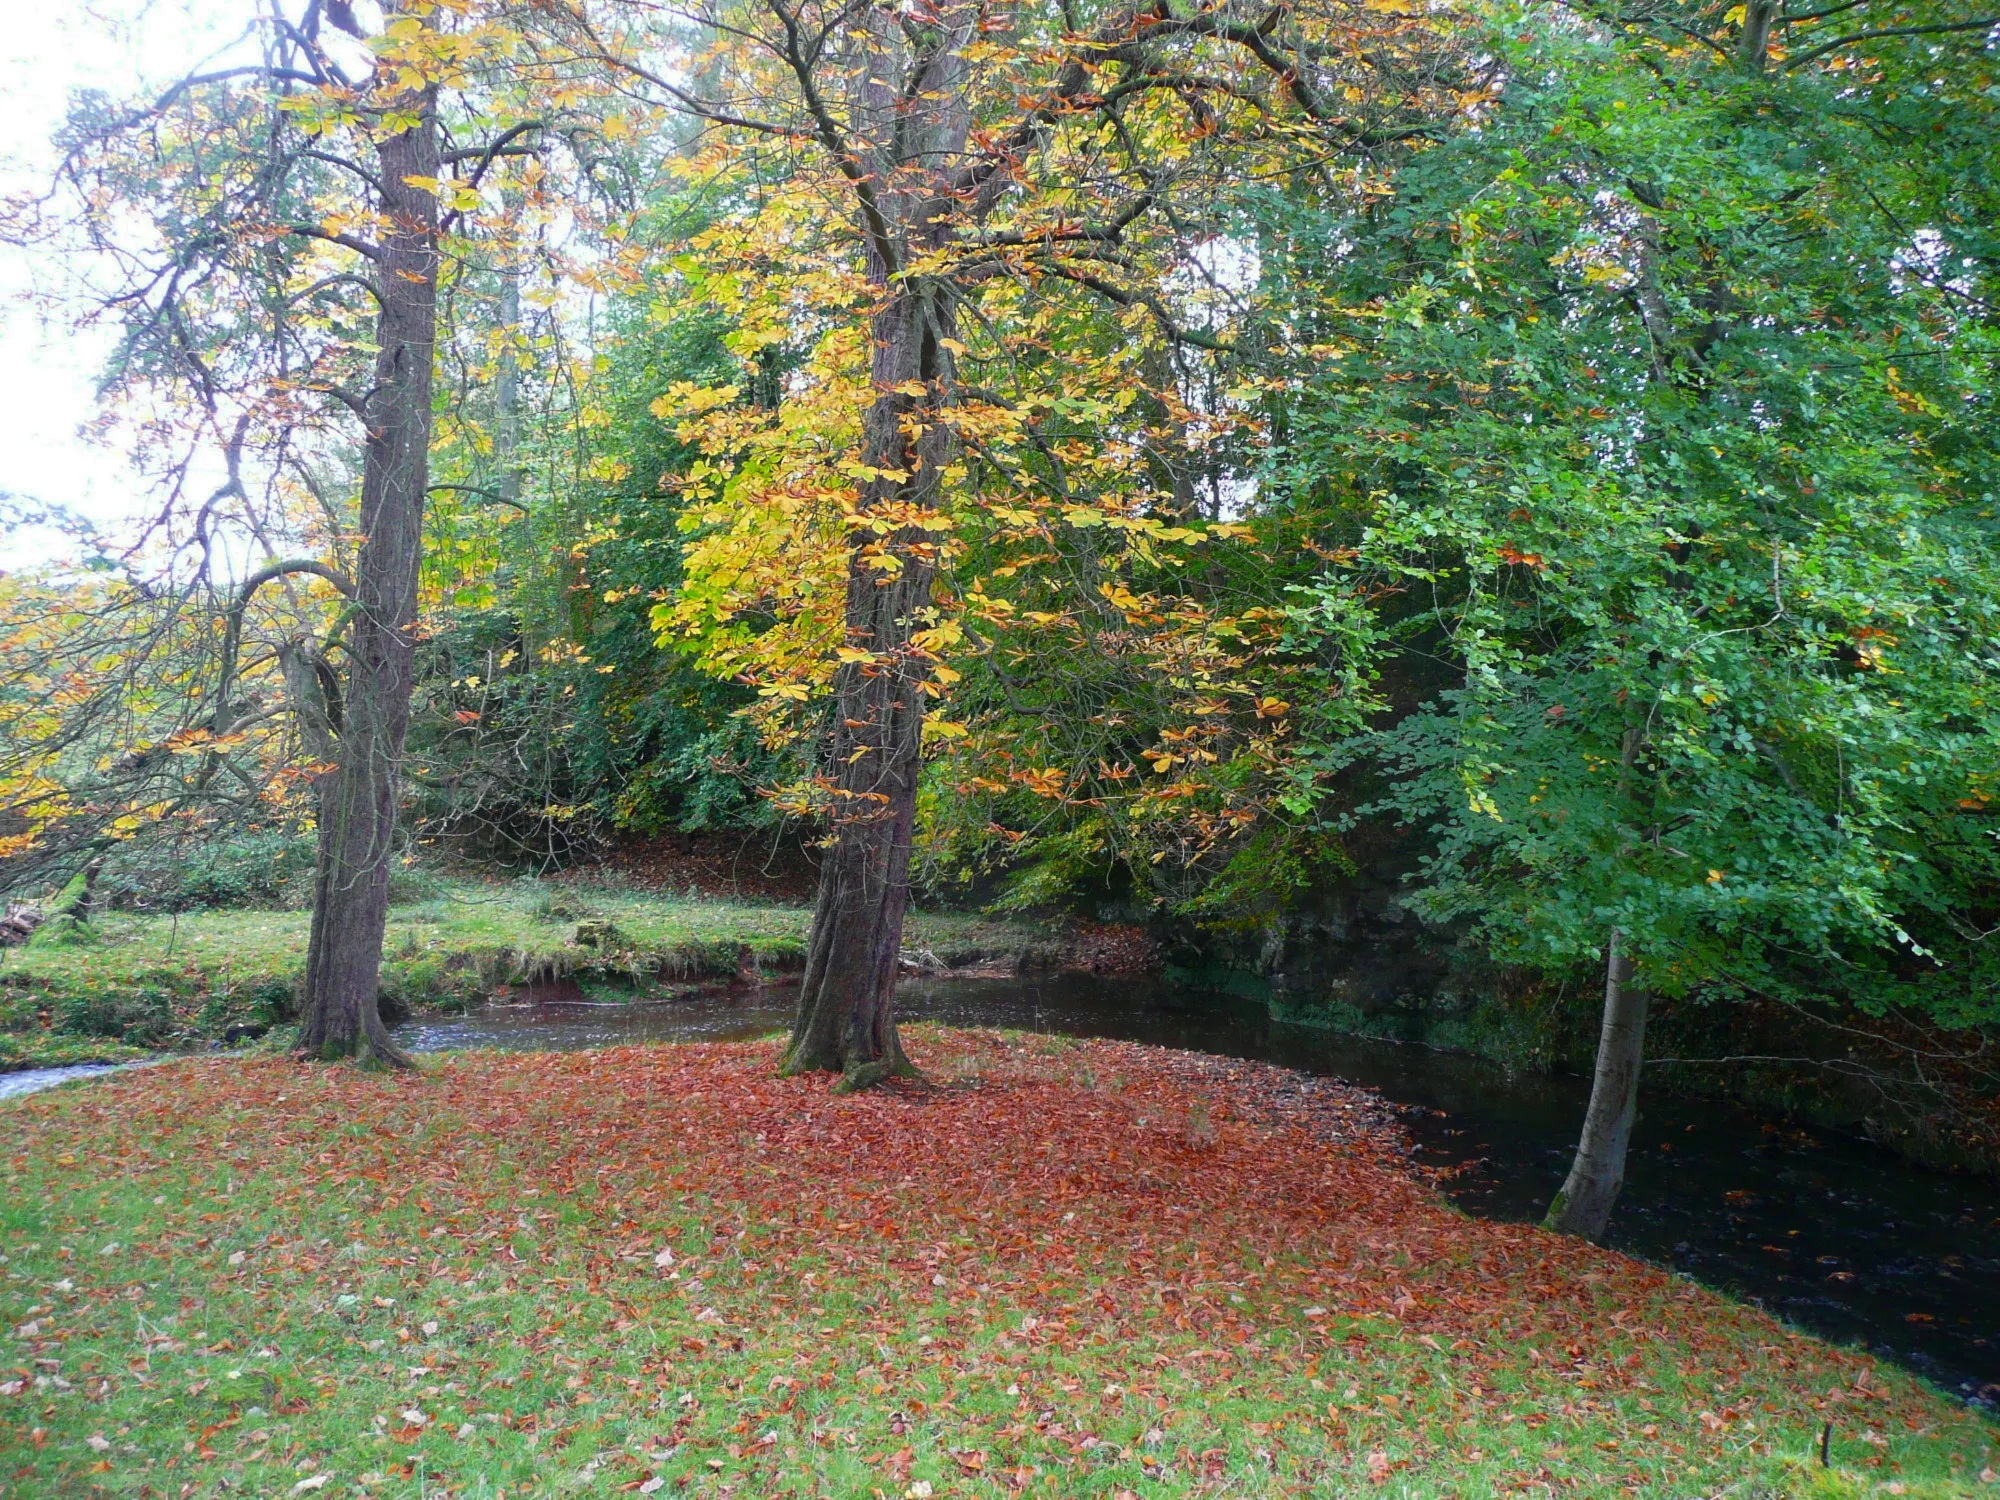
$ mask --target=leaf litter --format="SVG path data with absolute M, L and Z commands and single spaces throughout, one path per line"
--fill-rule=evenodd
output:
M 0 1393 L 0 1494 L 598 1494 L 873 1495 L 1701 1494 L 1798 1482 L 1825 1421 L 1854 1492 L 1959 1494 L 1999 1457 L 1992 1428 L 1907 1379 L 1638 1261 L 1524 1226 L 1470 1221 L 1430 1190 L 1384 1103 L 1365 1091 L 1275 1068 L 1124 1043 L 915 1027 L 908 1038 L 928 1081 L 838 1098 L 821 1078 L 775 1078 L 775 1043 L 648 1046 L 562 1054 L 461 1054 L 410 1078 L 272 1060 L 184 1062 L 25 1102 L 0 1117 L 6 1193 L 4 1314 L 14 1353 Z

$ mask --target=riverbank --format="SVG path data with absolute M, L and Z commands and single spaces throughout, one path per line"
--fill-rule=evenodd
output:
M 698 896 L 679 898 L 611 885 L 430 878 L 421 898 L 391 908 L 382 979 L 384 1010 L 394 1017 L 457 1012 L 483 1000 L 559 995 L 585 999 L 655 998 L 695 984 L 768 978 L 802 966 L 811 911 L 805 903 Z M 307 912 L 209 909 L 172 916 L 100 915 L 87 942 L 0 951 L 0 1070 L 129 1059 L 147 1049 L 182 1049 L 255 1037 L 290 1020 L 309 927 Z M 1086 964 L 1111 947 L 1103 930 L 993 920 L 959 913 L 913 912 L 905 943 L 912 961 L 930 967 L 989 966 L 1008 971 Z
M 23 1493 L 245 1492 L 396 1495 L 593 1493 L 927 1495 L 1498 1494 L 1545 1487 L 1577 1494 L 1977 1495 L 2000 1456 L 2000 1433 L 1894 1370 L 1827 1346 L 1644 1264 L 1518 1226 L 1465 1220 L 1413 1177 L 1372 1095 L 1254 1065 L 1132 1045 L 920 1028 L 909 1039 L 932 1083 L 839 1100 L 820 1079 L 776 1080 L 771 1044 L 638 1047 L 583 1054 L 459 1054 L 402 1078 L 279 1061 L 182 1062 L 20 1102 L 0 1115 L 6 1210 L 4 1311 L 19 1353 L 0 1397 Z M 1824 1422 L 1833 1423 L 1830 1471 L 1811 1456 Z

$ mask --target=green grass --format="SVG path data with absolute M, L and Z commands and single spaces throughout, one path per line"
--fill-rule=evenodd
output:
M 629 1048 L 598 1054 L 452 1056 L 409 1078 L 274 1061 L 177 1063 L 0 1107 L 0 1314 L 18 1352 L 0 1390 L 0 1494 L 26 1496 L 599 1496 L 1384 1497 L 1981 1495 L 2000 1452 L 1995 1430 L 1904 1377 L 1641 1264 L 1526 1227 L 1479 1224 L 1450 1212 L 1364 1134 L 1332 1146 L 1268 1119 L 1210 1070 L 1149 1048 L 921 1029 L 910 1040 L 935 1085 L 839 1100 L 820 1079 L 775 1080 L 770 1045 Z M 1807 1461 L 1822 1420 L 1835 1423 L 1832 1471 Z
M 28 1035 L 0 1033 L 0 1073 L 18 1072 L 26 1069 L 70 1066 L 93 1063 L 118 1063 L 138 1060 L 153 1055 L 149 1050 L 99 1038 L 69 1036 L 38 1031 Z
M 670 984 L 732 976 L 741 971 L 783 972 L 801 966 L 811 911 L 800 905 L 672 898 L 529 881 L 483 882 L 432 880 L 425 900 L 392 907 L 385 944 L 384 990 L 409 1011 L 458 1008 L 536 977 L 574 977 L 601 998 L 631 997 Z M 85 1046 L 108 1058 L 107 1043 L 173 1047 L 220 1037 L 236 1026 L 261 1026 L 284 1020 L 306 947 L 310 917 L 302 911 L 208 910 L 167 917 L 112 913 L 98 917 L 94 942 L 10 949 L 0 956 L 0 1067 L 42 1065 Z M 1059 949 L 1046 929 L 958 914 L 917 912 L 911 916 L 907 942 L 954 960 L 985 954 L 1048 962 Z M 579 921 L 610 921 L 616 934 L 610 942 L 581 948 L 574 940 Z

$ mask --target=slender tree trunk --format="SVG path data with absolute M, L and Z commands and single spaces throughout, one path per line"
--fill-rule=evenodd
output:
M 1622 933 L 1613 930 L 1607 948 L 1607 974 L 1601 1033 L 1590 1099 L 1577 1152 L 1567 1180 L 1551 1204 L 1544 1227 L 1593 1240 L 1602 1236 L 1622 1187 L 1630 1136 L 1636 1115 L 1648 998 L 1643 988 L 1633 984 L 1633 968 Z
M 519 462 L 521 427 L 520 394 L 520 366 L 517 351 L 521 317 L 520 296 L 521 272 L 511 248 L 499 271 L 500 289 L 498 319 L 503 340 L 495 380 L 495 425 L 493 445 L 498 491 L 505 502 L 518 506 L 523 486 L 523 475 Z
M 366 435 L 354 608 L 347 644 L 349 666 L 335 765 L 319 782 L 319 845 L 299 1044 L 300 1052 L 324 1057 L 351 1056 L 403 1066 L 411 1061 L 390 1039 L 379 1013 L 379 971 L 396 837 L 401 764 L 410 712 L 423 511 L 426 497 L 438 270 L 438 222 L 434 195 L 408 179 L 437 177 L 440 169 L 434 98 L 427 94 L 413 103 L 422 123 L 380 143 L 377 159 L 388 225 L 375 271 L 380 306 L 375 384 L 366 404 Z
M 1754 74 L 1763 72 L 1768 59 L 1771 33 L 1779 12 L 1779 0 L 1746 0 L 1738 46 L 1738 62 L 1743 71 Z

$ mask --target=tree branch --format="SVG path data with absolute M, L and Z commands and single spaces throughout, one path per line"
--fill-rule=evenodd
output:
M 1234 345 L 1210 335 L 1180 326 L 1157 296 L 1150 293 L 1128 291 L 1068 264 L 1058 262 L 1038 267 L 1041 273 L 1058 277 L 1085 287 L 1117 305 L 1125 307 L 1139 306 L 1150 312 L 1162 329 L 1174 341 L 1215 352 L 1230 352 Z
M 520 501 L 497 491 L 484 487 L 451 483 L 434 483 L 428 487 L 427 493 L 454 492 L 472 494 L 488 500 L 510 506 L 524 514 L 530 514 L 529 507 Z
M 1034 245 L 1058 242 L 1092 242 L 1117 243 L 1125 230 L 1154 204 L 1154 196 L 1149 193 L 1142 195 L 1105 226 L 1082 226 L 1042 231 L 1002 231 L 963 242 L 970 247 L 985 249 Z
M 1927 35 L 1974 31 L 1989 31 L 2000 25 L 2000 14 L 1963 22 L 1883 28 L 1854 33 L 1826 44 L 1786 63 L 1787 72 L 1807 65 L 1828 54 L 1865 41 L 1889 37 Z
M 302 573 L 318 576 L 332 583 L 343 595 L 352 601 L 356 592 L 353 582 L 329 564 L 311 558 L 294 558 L 273 561 L 254 572 L 241 585 L 227 615 L 215 710 L 212 720 L 216 737 L 221 738 L 233 727 L 228 722 L 228 703 L 239 653 L 243 621 L 251 600 L 259 589 L 280 577 Z
M 454 165 L 465 160 L 477 158 L 478 163 L 468 180 L 468 185 L 476 187 L 484 173 L 496 157 L 503 155 L 533 155 L 533 147 L 509 149 L 512 143 L 524 134 L 544 128 L 544 121 L 534 120 L 515 125 L 484 147 L 448 151 L 441 154 L 441 161 Z
M 374 261 L 381 261 L 383 253 L 380 247 L 359 238 L 342 233 L 328 231 L 316 226 L 301 224 L 285 225 L 286 233 L 318 239 L 350 249 Z
M 784 28 L 787 40 L 782 56 L 799 84 L 809 113 L 815 122 L 817 137 L 855 192 L 870 237 L 883 264 L 885 274 L 892 278 L 900 268 L 901 259 L 871 179 L 845 140 L 822 97 L 809 60 L 800 49 L 800 35 L 796 15 L 786 10 L 780 0 L 765 0 Z

